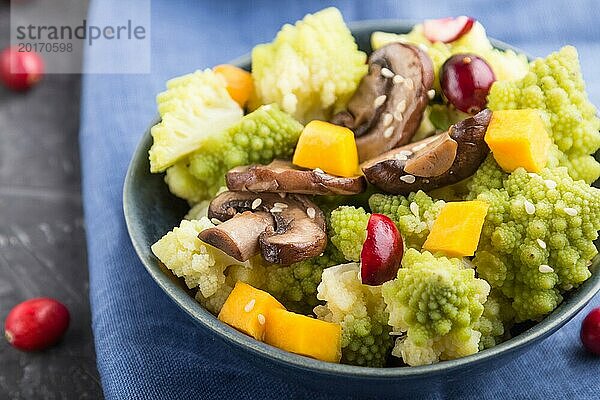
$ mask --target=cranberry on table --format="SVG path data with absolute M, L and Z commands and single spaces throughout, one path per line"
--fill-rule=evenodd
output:
M 17 47 L 9 47 L 0 52 L 0 81 L 7 87 L 15 91 L 24 91 L 29 89 L 40 81 L 44 72 L 44 62 L 40 55 L 34 52 L 19 52 Z
M 395 278 L 402 258 L 404 249 L 402 237 L 394 223 L 390 218 L 384 215 L 374 213 L 369 219 L 367 226 L 367 237 L 363 245 L 360 256 L 361 266 L 361 279 L 363 284 L 373 286 L 377 286 Z
M 15 306 L 8 315 L 5 321 L 5 336 L 9 343 L 18 349 L 25 351 L 34 351 L 46 349 L 59 341 L 63 336 L 69 326 L 70 316 L 68 309 L 61 303 L 56 300 L 49 298 L 35 298 L 23 302 Z
M 485 108 L 487 104 L 487 96 L 493 83 L 496 79 L 495 75 L 488 63 L 481 58 L 473 54 L 466 54 L 457 54 L 449 58 L 443 65 L 441 69 L 440 80 L 442 92 L 446 99 L 459 110 L 471 114 L 475 114 Z
M 580 337 L 583 344 L 586 349 L 592 353 L 600 356 L 600 306 L 590 311 L 583 321 L 581 326 Z

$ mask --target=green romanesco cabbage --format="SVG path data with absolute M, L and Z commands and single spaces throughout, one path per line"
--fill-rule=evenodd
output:
M 600 226 L 600 190 L 589 186 L 584 181 L 575 181 L 570 177 L 566 168 L 545 168 L 538 174 L 528 173 L 521 167 L 509 175 L 505 173 L 498 188 L 499 175 L 491 162 L 486 161 L 488 169 L 478 171 L 471 185 L 473 198 L 488 202 L 490 206 L 483 228 L 478 248 L 473 259 L 479 275 L 510 300 L 518 321 L 541 318 L 555 309 L 562 299 L 561 293 L 579 285 L 590 276 L 589 265 L 597 250 L 593 242 L 597 237 Z
M 405 331 L 406 335 L 397 339 L 392 354 L 403 359 L 405 363 L 412 366 L 431 364 L 443 360 L 458 358 L 478 352 L 481 335 L 477 328 L 491 286 L 486 281 L 476 278 L 474 269 L 466 268 L 460 259 L 435 256 L 428 252 L 421 253 L 414 249 L 408 249 L 405 253 L 396 279 L 384 283 L 382 291 L 389 315 L 389 323 L 398 333 Z
M 468 184 L 469 193 L 467 195 L 467 200 L 474 200 L 481 192 L 486 192 L 492 189 L 502 189 L 504 179 L 508 176 L 497 163 L 491 154 L 486 157 L 486 158 L 469 181 Z
M 366 239 L 367 231 L 367 225 L 370 215 L 361 207 L 357 208 L 352 206 L 341 206 L 331 212 L 330 223 L 330 240 L 341 252 L 348 261 L 359 261 L 363 243 Z
M 373 213 L 378 213 L 386 215 L 394 221 L 404 240 L 405 247 L 415 248 L 420 250 L 434 222 L 446 202 L 439 200 L 435 201 L 422 191 L 410 193 L 407 197 L 396 195 L 373 194 L 369 201 L 370 207 Z
M 492 347 L 500 343 L 509 337 L 509 329 L 514 318 L 514 311 L 512 308 L 510 300 L 505 297 L 502 293 L 492 289 L 484 305 L 484 311 L 477 324 L 475 329 L 479 331 L 482 335 L 479 344 L 479 349 L 481 350 Z
M 170 270 L 177 276 L 184 279 L 189 289 L 198 288 L 205 297 L 213 296 L 225 282 L 225 269 L 229 266 L 241 263 L 219 250 L 199 240 L 197 235 L 204 230 L 215 226 L 206 217 L 199 220 L 182 220 L 179 227 L 176 227 L 152 245 L 151 249 L 157 258 Z
M 367 73 L 366 54 L 359 51 L 351 33 L 344 23 L 341 13 L 335 8 L 328 8 L 313 14 L 309 14 L 294 25 L 285 24 L 272 43 L 259 45 L 252 50 L 252 72 L 255 88 L 255 101 L 259 104 L 277 103 L 284 110 L 303 122 L 307 122 L 313 119 L 328 119 L 332 113 L 343 109 L 355 91 L 362 77 Z
M 201 147 L 206 140 L 218 140 L 222 132 L 237 122 L 242 117 L 243 112 L 239 105 L 231 98 L 227 91 L 224 79 L 208 69 L 172 79 L 167 82 L 167 90 L 157 96 L 158 110 L 162 121 L 152 127 L 151 132 L 154 141 L 149 153 L 151 172 L 161 172 Z
M 538 59 L 530 63 L 528 72 L 522 79 L 508 82 L 497 82 L 493 84 L 488 97 L 488 107 L 493 110 L 534 108 L 542 111 L 549 126 L 550 135 L 553 141 L 566 156 L 559 159 L 560 165 L 567 167 L 571 176 L 576 180 L 582 179 L 591 184 L 600 176 L 600 166 L 591 155 L 600 148 L 600 120 L 597 116 L 597 111 L 587 96 L 576 49 L 571 46 L 566 46 L 559 51 L 551 54 L 544 59 Z
M 527 71 L 527 59 L 524 55 L 518 54 L 511 50 L 502 51 L 494 48 L 487 36 L 485 28 L 477 21 L 469 32 L 452 43 L 430 42 L 423 33 L 423 24 L 417 24 L 408 34 L 398 34 L 382 32 L 374 32 L 371 37 L 371 43 L 374 50 L 390 43 L 399 42 L 417 45 L 428 53 L 433 63 L 435 76 L 434 88 L 440 94 L 439 72 L 444 62 L 452 55 L 460 53 L 471 53 L 482 57 L 491 67 L 498 80 L 509 80 L 520 79 Z
M 267 164 L 276 158 L 287 158 L 292 155 L 303 126 L 289 115 L 281 111 L 277 105 L 266 105 L 245 116 L 228 129 L 223 131 L 217 136 L 206 138 L 199 149 L 167 170 L 165 179 L 172 193 L 187 200 L 193 204 L 210 198 L 215 195 L 218 190 L 225 185 L 225 176 L 228 170 L 239 165 L 257 164 Z
M 313 308 L 321 303 L 317 298 L 317 288 L 321 280 L 321 276 L 324 269 L 345 262 L 343 255 L 339 251 L 336 247 L 329 243 L 325 251 L 321 256 L 298 262 L 288 266 L 274 265 L 267 265 L 264 289 L 280 301 L 285 307 L 291 311 L 306 314 L 312 313 Z
M 393 344 L 393 338 L 389 335 L 390 329 L 387 323 L 388 317 L 381 293 L 381 287 L 363 285 L 359 279 L 360 267 L 357 263 L 349 263 L 328 268 L 323 271 L 322 280 L 318 287 L 318 299 L 325 301 L 325 305 L 317 306 L 314 311 L 318 318 L 330 322 L 339 323 L 342 328 L 342 362 L 348 364 L 373 367 L 381 367 L 385 365 L 388 353 Z

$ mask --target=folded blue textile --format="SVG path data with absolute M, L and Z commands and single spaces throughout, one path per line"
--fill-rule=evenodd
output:
M 106 399 L 182 399 L 243 398 L 280 399 L 295 398 L 330 399 L 317 388 L 306 388 L 269 375 L 237 357 L 221 342 L 200 330 L 155 284 L 136 257 L 126 231 L 121 204 L 123 180 L 133 150 L 155 113 L 155 94 L 161 91 L 168 78 L 227 61 L 249 51 L 255 44 L 270 41 L 281 25 L 301 18 L 304 14 L 332 5 L 338 6 L 348 21 L 378 18 L 418 19 L 465 14 L 479 17 L 491 35 L 539 57 L 568 43 L 578 46 L 590 96 L 600 106 L 600 79 L 594 67 L 600 64 L 600 12 L 595 1 L 574 0 L 568 1 L 487 1 L 483 0 L 443 1 L 400 0 L 394 1 L 355 1 L 279 0 L 233 1 L 152 0 L 152 70 L 150 74 L 128 75 L 86 75 L 83 81 L 80 142 L 83 173 L 83 191 L 88 238 L 91 306 L 98 364 Z M 557 333 L 516 361 L 469 382 L 454 382 L 435 393 L 423 392 L 423 398 L 541 398 L 598 398 L 600 361 L 586 354 L 580 346 L 578 336 L 582 313 Z M 90 2 L 89 21 L 119 19 L 121 7 L 144 7 L 146 2 L 106 0 Z M 136 63 L 136 59 L 125 54 L 112 54 L 109 48 L 92 47 L 85 55 L 86 66 L 112 59 L 115 63 Z M 597 297 L 587 309 L 600 303 Z

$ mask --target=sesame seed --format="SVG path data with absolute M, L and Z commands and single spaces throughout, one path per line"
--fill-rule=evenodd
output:
M 419 213 L 420 209 L 418 204 L 414 202 L 412 202 L 409 207 L 411 212 L 416 216 L 419 217 Z
M 386 101 L 387 97 L 386 95 L 381 95 L 376 98 L 375 97 L 374 103 L 374 107 L 377 108 L 381 106 Z
M 397 153 L 399 154 L 406 155 L 404 156 L 409 156 L 413 154 L 414 153 L 410 150 L 401 150 Z
M 575 208 L 567 207 L 562 210 L 568 215 L 571 216 L 575 216 L 579 213 L 578 212 Z
M 278 193 L 281 198 L 285 198 L 287 194 L 288 193 L 280 193 L 282 192 Z
M 245 305 L 244 310 L 245 312 L 249 312 L 254 308 L 256 301 L 255 299 L 252 299 Z
M 403 336 L 405 333 L 398 331 L 390 331 L 389 334 L 391 336 Z
M 395 74 L 394 73 L 394 72 L 389 69 L 384 67 L 385 68 L 382 68 L 380 72 L 383 77 L 388 78 L 393 78 Z
M 414 84 L 412 80 L 410 79 L 405 79 L 405 81 L 404 82 L 407 88 L 412 90 L 413 88 L 414 90 Z
M 258 321 L 260 325 L 264 325 L 266 321 L 266 319 L 264 315 L 260 313 L 257 316 Z
M 386 138 L 388 138 L 392 136 L 395 128 L 393 126 L 389 126 L 383 133 L 383 136 Z
M 309 218 L 314 219 L 316 215 L 316 210 L 314 208 L 310 207 L 308 208 L 307 208 L 306 212 L 309 217 Z
M 282 209 L 277 207 L 272 207 L 274 208 L 271 208 L 270 212 L 273 213 L 281 213 L 283 210 Z
M 262 199 L 261 198 L 257 198 L 252 202 L 251 207 L 251 209 L 254 210 L 258 208 L 261 204 L 262 203 Z
M 434 89 L 432 89 L 427 92 L 428 97 L 430 100 L 434 98 L 436 93 Z
M 211 218 L 211 222 L 215 225 L 218 225 L 222 223 L 223 222 L 216 218 Z
M 395 160 L 404 161 L 408 160 L 408 157 L 405 155 L 401 153 L 398 153 L 394 155 Z
M 393 116 L 397 121 L 401 121 L 403 120 L 403 116 L 402 113 L 396 110 L 393 115 Z
M 412 148 L 414 152 L 420 151 L 420 150 L 424 149 L 427 145 L 426 143 L 422 143 L 418 145 L 417 145 Z
M 418 46 L 420 49 L 427 52 L 429 49 L 425 44 L 421 43 L 419 43 Z
M 554 272 L 554 269 L 547 265 L 543 264 L 539 266 L 538 269 L 540 273 L 549 273 Z
M 571 284 L 566 284 L 568 285 L 564 285 L 563 288 L 565 290 L 571 290 L 574 286 Z
M 546 249 L 547 247 L 546 243 L 543 240 L 538 238 L 537 241 L 538 245 L 543 249 Z
M 403 113 L 406 109 L 406 100 L 402 100 L 397 104 L 396 109 L 396 111 L 400 113 Z
M 274 206 L 278 208 L 284 209 L 288 208 L 288 205 L 285 203 L 278 202 L 274 203 Z
M 398 74 L 393 77 L 393 83 L 396 84 L 400 84 L 404 81 L 404 77 Z
M 536 178 L 541 176 L 536 173 L 531 173 L 531 172 L 527 174 L 532 178 Z
M 527 200 L 524 201 L 525 210 L 527 214 L 532 215 L 534 214 L 536 209 L 535 208 L 534 204 L 533 204 Z
M 412 175 L 405 175 L 400 177 L 400 181 L 401 179 L 402 181 L 410 184 L 415 182 L 415 177 Z
M 383 125 L 387 127 L 388 126 L 392 123 L 393 119 L 393 115 L 389 113 L 385 113 L 383 116 Z
M 324 173 L 324 172 L 323 170 L 319 168 L 315 168 L 313 171 L 316 173 Z
M 555 181 L 551 180 L 545 180 L 544 182 L 547 187 L 547 188 L 551 189 L 555 189 L 557 187 L 557 183 Z

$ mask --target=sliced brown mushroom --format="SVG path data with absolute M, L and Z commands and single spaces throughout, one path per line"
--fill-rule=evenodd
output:
M 235 191 L 228 191 L 220 194 L 211 201 L 207 216 L 223 222 L 219 225 L 201 232 L 198 238 L 220 249 L 240 261 L 245 261 L 260 251 L 267 262 L 287 265 L 320 255 L 327 245 L 325 218 L 320 209 L 304 195 L 290 194 L 283 198 L 275 193 L 258 193 Z
M 391 43 L 373 52 L 369 58 L 369 72 L 362 80 L 357 90 L 349 102 L 346 111 L 336 114 L 331 121 L 336 124 L 350 128 L 355 133 L 360 162 L 363 162 L 377 156 L 386 151 L 409 142 L 418 128 L 424 111 L 429 99 L 428 92 L 432 89 L 434 78 L 433 65 L 428 55 L 417 47 L 400 43 Z
M 362 164 L 361 166 L 369 182 L 388 193 L 403 194 L 419 190 L 426 191 L 456 183 L 472 175 L 483 161 L 490 151 L 484 140 L 485 133 L 493 112 L 487 109 L 452 126 L 447 132 L 404 146 L 392 150 Z
M 237 167 L 228 172 L 226 178 L 227 186 L 230 190 L 239 191 L 262 192 L 291 193 L 315 195 L 331 195 L 335 194 L 346 195 L 357 194 L 366 191 L 367 182 L 364 176 L 358 176 L 349 178 L 334 176 L 318 170 L 301 169 L 295 166 L 290 161 L 276 160 L 267 165 L 256 165 Z

